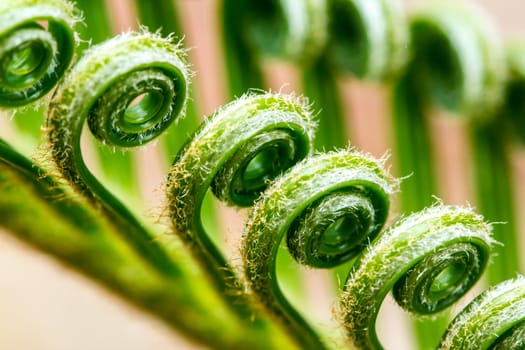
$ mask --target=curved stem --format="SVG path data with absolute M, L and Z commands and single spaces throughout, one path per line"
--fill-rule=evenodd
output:
M 253 94 L 245 96 L 224 106 L 205 121 L 177 156 L 170 171 L 167 183 L 167 193 L 171 219 L 178 232 L 210 274 L 214 275 L 217 286 L 227 298 L 234 300 L 238 297 L 231 290 L 243 290 L 230 265 L 211 238 L 205 231 L 202 225 L 200 212 L 203 198 L 210 187 L 219 198 L 231 205 L 250 206 L 272 179 L 304 157 L 310 152 L 314 125 L 310 112 L 302 100 L 294 97 L 268 93 L 257 95 Z M 245 310 L 247 305 L 233 301 L 233 305 Z
M 501 125 L 490 124 L 473 125 L 471 131 L 471 140 L 474 153 L 475 174 L 478 206 L 480 211 L 488 220 L 499 223 L 494 227 L 494 237 L 500 244 L 494 248 L 495 258 L 488 270 L 488 283 L 492 285 L 513 277 L 520 268 L 518 233 L 516 225 L 514 199 L 514 192 L 512 184 L 512 175 L 507 142 Z
M 74 188 L 97 207 L 101 207 L 105 213 L 147 261 L 166 273 L 176 273 L 177 269 L 159 244 L 125 206 L 100 184 L 87 168 L 82 158 L 80 143 L 80 138 L 84 122 L 88 118 L 89 127 L 95 136 L 104 142 L 120 146 L 137 146 L 149 141 L 165 129 L 183 111 L 187 95 L 188 74 L 180 47 L 165 39 L 146 33 L 129 33 L 114 38 L 89 50 L 60 84 L 54 94 L 47 112 L 47 132 L 53 159 L 58 169 Z M 142 98 L 138 104 L 131 105 L 134 98 Z
M 416 11 L 410 20 L 412 47 L 412 59 L 404 76 L 395 84 L 393 94 L 394 130 L 395 146 L 397 150 L 397 162 L 400 176 L 409 176 L 402 185 L 402 202 L 404 211 L 417 211 L 428 205 L 432 200 L 431 196 L 437 194 L 435 175 L 435 166 L 428 122 L 429 113 L 433 104 L 462 115 L 467 120 L 479 125 L 494 117 L 502 97 L 505 72 L 502 47 L 490 24 L 477 8 L 446 1 L 426 4 Z M 434 346 L 436 330 L 443 326 L 434 324 L 428 328 L 423 325 L 418 325 L 420 346 L 425 349 Z M 478 173 L 493 171 L 476 164 Z M 482 212 L 488 219 L 499 221 L 491 213 Z M 472 152 L 480 152 L 480 149 L 474 148 Z M 475 158 L 483 159 L 475 154 Z M 444 325 L 444 320 L 438 321 Z
M 442 338 L 439 349 L 520 349 L 525 347 L 525 278 L 521 275 L 516 278 L 502 282 L 490 288 L 478 296 L 457 315 Z
M 0 8 L 0 107 L 17 107 L 39 99 L 52 89 L 68 67 L 72 59 L 75 42 L 73 28 L 77 20 L 69 3 L 58 0 L 45 0 L 37 2 L 24 0 L 8 0 L 1 3 Z M 47 28 L 43 28 L 42 22 L 46 22 Z
M 40 139 L 43 119 L 42 109 L 37 107 L 34 102 L 40 99 L 50 91 L 61 77 L 72 61 L 74 48 L 78 44 L 74 33 L 78 19 L 74 14 L 73 8 L 67 1 L 55 0 L 34 1 L 20 0 L 4 0 L 0 5 L 0 108 L 16 108 L 33 103 L 33 107 L 17 111 L 14 120 L 18 128 L 28 139 L 36 141 Z
M 345 117 L 342 110 L 338 89 L 336 72 L 349 72 L 358 78 L 371 81 L 385 81 L 397 76 L 406 63 L 407 55 L 408 29 L 400 1 L 368 0 L 336 0 L 329 2 L 327 10 L 329 16 L 328 35 L 327 45 L 320 57 L 312 64 L 307 63 L 303 67 L 303 81 L 306 95 L 316 102 L 321 110 L 319 136 L 316 140 L 316 146 L 320 149 L 325 148 L 342 147 L 346 145 L 347 136 L 345 132 Z
M 75 0 L 74 2 L 77 8 L 81 11 L 83 23 L 77 27 L 79 35 L 82 40 L 76 51 L 77 57 L 81 57 L 84 51 L 90 47 L 109 39 L 113 34 L 111 27 L 112 17 L 108 10 L 107 5 L 105 0 Z M 113 187 L 125 190 L 127 195 L 133 195 L 140 182 L 135 173 L 133 154 L 130 152 L 116 152 L 104 145 L 95 145 L 95 147 L 98 158 L 98 163 L 100 166 L 105 180 Z
M 305 349 L 321 349 L 326 347 L 309 325 L 286 299 L 280 287 L 276 273 L 277 254 L 284 235 L 288 233 L 288 248 L 299 262 L 316 267 L 331 267 L 348 261 L 363 249 L 379 233 L 388 215 L 389 197 L 392 191 L 389 179 L 378 162 L 355 152 L 343 151 L 336 153 L 321 154 L 307 159 L 294 167 L 275 182 L 255 205 L 245 230 L 243 246 L 242 250 L 246 276 L 251 289 L 261 304 L 284 325 Z
M 176 254 L 178 266 L 182 266 L 181 273 L 167 277 L 159 273 L 133 252 L 105 220 L 89 207 L 74 199 L 39 168 L 5 144 L 0 141 L 0 225 L 9 229 L 9 232 L 40 250 L 50 254 L 66 265 L 89 277 L 133 305 L 163 320 L 176 331 L 196 342 L 215 348 L 237 348 L 248 347 L 252 349 L 285 348 L 295 348 L 282 333 L 270 327 L 263 332 L 253 329 L 250 324 L 239 322 L 217 295 L 210 284 L 203 282 L 203 275 L 195 268 L 193 260 L 180 251 Z M 47 224 L 35 226 L 35 222 Z
M 452 207 L 439 205 L 411 215 L 400 221 L 386 231 L 357 258 L 346 282 L 340 302 L 340 314 L 348 335 L 354 345 L 360 349 L 383 349 L 376 333 L 375 324 L 381 304 L 389 291 L 393 289 L 395 299 L 405 309 L 416 315 L 428 315 L 441 311 L 462 297 L 480 277 L 489 258 L 489 253 L 492 242 L 490 226 L 483 221 L 481 217 L 467 208 Z

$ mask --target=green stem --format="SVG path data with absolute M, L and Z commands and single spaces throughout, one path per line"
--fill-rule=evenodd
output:
M 446 1 L 427 4 L 416 11 L 410 21 L 412 45 L 412 59 L 405 75 L 396 83 L 393 93 L 393 110 L 394 114 L 395 142 L 399 172 L 401 176 L 411 175 L 402 186 L 402 197 L 403 211 L 417 211 L 428 205 L 432 200 L 431 195 L 437 195 L 433 154 L 428 123 L 428 114 L 434 104 L 462 115 L 475 123 L 481 123 L 494 116 L 502 97 L 505 74 L 502 48 L 490 25 L 476 8 Z M 418 324 L 418 340 L 421 348 L 433 348 L 437 342 L 436 330 L 444 326 L 446 321 L 442 318 L 428 327 L 423 324 Z M 477 164 L 477 173 L 493 171 L 491 169 L 483 168 L 484 164 Z M 491 220 L 495 219 L 492 213 L 482 212 Z M 478 148 L 472 152 L 481 152 Z
M 235 0 L 222 0 L 221 13 L 224 61 L 226 66 L 227 81 L 229 85 L 229 89 L 230 99 L 241 96 L 250 89 L 263 88 L 265 84 L 259 60 L 245 36 L 245 31 L 247 19 L 245 17 L 245 8 L 248 2 Z
M 210 187 L 217 197 L 228 204 L 243 207 L 250 206 L 272 179 L 304 157 L 310 152 L 314 126 L 310 112 L 302 100 L 288 96 L 267 93 L 259 95 L 247 95 L 222 107 L 203 123 L 176 158 L 170 171 L 167 183 L 167 193 L 171 219 L 178 232 L 207 271 L 214 276 L 217 287 L 232 304 L 246 314 L 246 301 L 239 301 L 239 293 L 231 292 L 236 290 L 242 292 L 242 287 L 229 263 L 208 233 L 204 230 L 201 220 L 201 204 L 206 193 Z
M 33 1 L 23 0 L 4 0 L 0 5 L 0 108 L 15 108 L 27 105 L 38 100 L 47 94 L 61 77 L 72 61 L 74 48 L 77 44 L 74 33 L 78 19 L 74 14 L 73 8 L 66 1 L 54 0 Z M 42 109 L 34 105 L 22 111 L 17 111 L 15 121 L 20 131 L 37 141 L 40 137 L 43 118 Z
M 159 31 L 164 35 L 175 35 L 182 38 L 184 32 L 180 29 L 179 16 L 175 2 L 171 0 L 161 0 L 157 1 L 141 0 L 135 0 L 141 24 L 145 25 L 152 30 Z M 185 118 L 177 122 L 177 124 L 169 128 L 162 140 L 169 160 L 173 159 L 184 144 L 186 140 L 197 128 L 200 123 L 201 117 L 198 104 L 194 98 L 190 98 L 188 102 Z M 218 220 L 212 200 L 206 200 L 203 204 L 203 211 L 206 222 L 206 227 L 215 228 L 219 227 Z M 219 235 L 218 228 L 214 234 Z
M 319 119 L 319 126 L 317 130 L 315 141 L 315 148 L 320 150 L 325 149 L 333 149 L 345 147 L 348 143 L 344 113 L 339 90 L 337 83 L 337 75 L 327 58 L 320 58 L 317 62 L 303 70 L 303 85 L 304 93 L 311 101 L 315 101 L 315 107 L 320 110 Z
M 184 32 L 180 28 L 178 11 L 174 1 L 170 0 L 160 0 L 156 1 L 142 0 L 135 0 L 137 11 L 141 24 L 146 26 L 152 31 L 159 31 L 163 36 L 174 35 L 178 37 L 182 37 Z M 199 115 L 197 103 L 192 98 L 188 102 L 185 119 L 179 121 L 176 126 L 169 128 L 163 140 L 170 160 L 176 155 L 188 137 L 199 125 Z
M 108 12 L 105 0 L 74 0 L 76 6 L 82 13 L 83 24 L 78 26 L 78 33 L 83 41 L 78 47 L 76 52 L 78 57 L 81 57 L 84 51 L 93 45 L 98 44 L 110 38 L 113 34 L 111 30 L 112 17 Z M 133 154 L 129 152 L 116 152 L 104 145 L 96 144 L 95 147 L 102 172 L 104 177 L 107 181 L 113 187 L 126 191 L 128 195 L 133 195 L 139 183 L 134 167 Z
M 401 204 L 403 212 L 415 212 L 431 204 L 436 193 L 436 181 L 435 176 L 436 172 L 426 111 L 420 89 L 416 83 L 413 75 L 407 74 L 394 84 L 392 94 L 393 126 L 397 173 L 402 177 L 406 177 L 401 183 Z
M 514 279 L 502 282 L 479 295 L 462 311 L 458 314 L 450 325 L 440 344 L 439 349 L 493 349 L 497 350 L 512 349 L 523 349 L 525 345 L 525 278 L 521 275 Z
M 519 259 L 519 246 L 515 216 L 514 200 L 511 171 L 507 144 L 502 128 L 492 123 L 484 125 L 474 125 L 471 132 L 472 148 L 474 152 L 475 175 L 477 190 L 477 201 L 480 212 L 489 220 L 497 223 L 494 228 L 494 237 L 500 244 L 494 248 L 495 256 L 494 263 L 488 268 L 488 283 L 492 285 L 515 276 L 516 272 L 520 270 Z
M 382 303 L 388 292 L 392 290 L 394 297 L 400 306 L 415 315 L 429 315 L 443 310 L 455 302 L 467 292 L 480 277 L 489 259 L 489 253 L 492 242 L 490 226 L 478 215 L 468 208 L 452 207 L 438 205 L 414 214 L 399 221 L 368 246 L 364 252 L 358 256 L 346 282 L 340 302 L 340 315 L 352 343 L 359 349 L 383 349 L 376 333 L 375 323 Z
M 84 274 L 132 304 L 163 320 L 176 331 L 197 342 L 218 349 L 250 347 L 254 349 L 287 348 L 293 347 L 283 334 L 271 328 L 264 332 L 254 330 L 249 323 L 240 323 L 217 296 L 210 285 L 203 282 L 203 277 L 194 266 L 195 262 L 180 251 L 176 255 L 178 266 L 183 267 L 180 274 L 167 277 L 154 270 L 130 249 L 109 224 L 90 208 L 75 200 L 39 168 L 4 143 L 0 141 L 0 206 L 1 226 L 8 228 L 12 234 L 41 250 L 52 255 L 67 265 Z M 34 225 L 36 221 L 47 225 Z
M 286 298 L 281 290 L 276 273 L 277 254 L 280 248 L 280 243 L 287 233 L 288 249 L 298 262 L 314 267 L 325 268 L 336 266 L 348 261 L 366 247 L 380 231 L 386 220 L 388 213 L 391 181 L 384 171 L 381 164 L 358 153 L 349 151 L 342 151 L 337 153 L 328 153 L 309 158 L 298 164 L 276 181 L 264 194 L 254 207 L 245 230 L 242 250 L 246 276 L 251 289 L 261 304 L 294 336 L 304 349 L 323 349 L 327 347 L 312 328 Z
M 51 154 L 58 169 L 74 188 L 94 205 L 101 208 L 140 254 L 150 263 L 166 273 L 176 273 L 177 269 L 157 241 L 129 211 L 125 206 L 100 184 L 85 165 L 81 153 L 80 138 L 86 117 L 93 134 L 102 141 L 113 145 L 129 147 L 141 145 L 157 136 L 183 111 L 187 95 L 188 74 L 181 49 L 169 40 L 145 33 L 128 33 L 91 48 L 75 66 L 58 86 L 49 105 L 47 116 L 47 130 Z M 134 99 L 142 96 L 141 102 L 133 106 L 129 106 Z

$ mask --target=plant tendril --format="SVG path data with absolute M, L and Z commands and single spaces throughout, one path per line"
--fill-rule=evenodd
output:
M 522 275 L 516 278 L 499 283 L 479 295 L 457 315 L 444 335 L 439 346 L 439 350 L 452 349 L 492 349 L 496 350 L 513 349 L 523 349 L 525 345 L 525 279 Z
M 72 7 L 67 1 L 53 0 L 32 1 L 28 0 L 4 0 L 0 5 L 0 107 L 18 107 L 34 101 L 48 93 L 62 76 L 70 64 L 76 44 L 75 34 L 73 30 L 78 19 L 74 16 Z
M 385 232 L 360 255 L 356 259 L 345 285 L 340 301 L 339 313 L 348 335 L 353 344 L 360 349 L 383 349 L 376 335 L 375 323 L 381 304 L 388 292 L 392 289 L 395 300 L 406 310 L 415 315 L 430 315 L 445 309 L 465 294 L 480 277 L 489 259 L 489 253 L 492 242 L 490 225 L 486 224 L 480 215 L 474 213 L 470 208 L 436 205 L 402 219 Z
M 216 280 L 222 290 L 232 298 L 231 288 L 235 285 L 235 277 L 222 253 L 205 231 L 201 221 L 200 213 L 202 202 L 207 190 L 211 188 L 218 198 L 230 205 L 242 207 L 251 206 L 260 193 L 268 186 L 268 182 L 310 153 L 315 124 L 310 111 L 304 100 L 292 96 L 272 93 L 255 94 L 251 93 L 222 107 L 206 120 L 178 154 L 170 171 L 167 182 L 167 194 L 171 219 L 178 232 L 191 248 L 208 271 L 215 274 Z
M 80 138 L 85 119 L 92 132 L 102 143 L 124 147 L 139 146 L 159 135 L 183 112 L 187 97 L 189 74 L 185 61 L 184 52 L 180 45 L 173 44 L 170 38 L 166 39 L 147 33 L 127 33 L 113 38 L 88 50 L 59 85 L 53 96 L 47 111 L 47 131 L 52 157 L 58 169 L 74 188 L 93 204 L 102 208 L 116 226 L 123 226 L 120 231 L 128 240 L 149 262 L 165 272 L 170 273 L 176 269 L 158 243 L 121 202 L 102 186 L 86 167 L 81 154 Z M 135 104 L 131 103 L 137 99 L 141 100 Z
M 327 268 L 346 262 L 357 254 L 378 234 L 385 222 L 389 206 L 389 195 L 393 192 L 392 182 L 379 162 L 353 151 L 342 151 L 316 155 L 298 164 L 271 185 L 254 207 L 245 231 L 242 250 L 246 276 L 251 289 L 257 298 L 298 340 L 305 348 L 317 349 L 325 347 L 308 324 L 285 298 L 279 285 L 276 274 L 276 259 L 280 244 L 287 233 L 288 249 L 299 262 L 315 267 Z
M 383 80 L 399 75 L 406 63 L 408 56 L 407 44 L 408 40 L 408 28 L 400 1 L 386 0 L 334 0 L 331 6 L 331 38 L 329 46 L 332 54 L 331 60 L 339 69 L 352 72 L 356 76 L 362 79 L 373 80 Z

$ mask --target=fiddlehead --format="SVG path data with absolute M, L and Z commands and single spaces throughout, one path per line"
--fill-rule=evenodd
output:
M 205 121 L 179 153 L 170 171 L 167 183 L 167 191 L 170 215 L 175 227 L 209 271 L 215 271 L 218 282 L 225 291 L 232 288 L 233 271 L 229 270 L 227 262 L 213 241 L 204 230 L 201 220 L 200 211 L 203 199 L 209 187 L 222 200 L 229 204 L 244 207 L 252 205 L 254 201 L 267 186 L 268 182 L 309 154 L 315 125 L 308 107 L 303 99 L 279 94 L 267 93 L 263 94 L 249 94 L 222 107 Z
M 402 7 L 401 2 L 388 0 L 333 0 L 331 6 L 331 37 L 329 47 L 332 53 L 332 59 L 339 69 L 352 72 L 356 76 L 362 79 L 375 80 L 383 80 L 398 75 L 405 66 L 408 56 L 407 48 L 408 40 L 408 28 Z
M 340 316 L 349 337 L 356 347 L 363 349 L 382 349 L 376 333 L 375 322 L 382 302 L 389 291 L 393 290 L 394 298 L 404 309 L 416 315 L 428 315 L 439 312 L 452 304 L 465 294 L 480 277 L 489 258 L 489 253 L 492 242 L 490 225 L 486 224 L 481 217 L 468 208 L 437 205 L 411 215 L 399 221 L 368 246 L 367 250 L 357 257 L 345 285 L 340 301 Z
M 266 0 L 254 2 L 241 2 L 234 0 L 222 0 L 222 11 L 223 31 L 226 61 L 232 95 L 238 96 L 248 89 L 253 88 L 263 88 L 264 80 L 262 72 L 262 63 L 263 57 L 277 57 L 301 63 L 309 63 L 320 56 L 328 38 L 328 9 L 326 0 L 308 0 L 304 1 L 284 0 Z
M 412 58 L 406 73 L 395 87 L 394 97 L 396 145 L 398 149 L 400 175 L 415 174 L 402 184 L 404 211 L 415 211 L 427 206 L 431 196 L 437 193 L 435 170 L 428 118 L 432 107 L 437 106 L 458 115 L 470 126 L 475 182 L 477 189 L 477 204 L 482 214 L 490 221 L 509 223 L 494 228 L 495 236 L 506 248 L 515 246 L 512 191 L 509 181 L 509 167 L 498 115 L 504 96 L 504 84 L 507 74 L 503 46 L 496 30 L 483 11 L 475 6 L 448 2 L 436 1 L 420 8 L 412 14 L 410 24 L 412 43 Z M 518 269 L 516 254 L 498 254 L 498 259 L 489 268 L 489 283 L 496 283 L 503 279 L 510 278 Z M 502 248 L 495 247 L 496 251 Z
M 253 50 L 260 56 L 282 57 L 297 62 L 308 62 L 320 55 L 327 41 L 328 12 L 326 0 L 308 0 L 304 1 L 282 0 L 264 0 L 266 1 L 250 2 L 243 5 L 243 19 L 247 25 L 246 40 L 253 42 Z
M 457 315 L 442 338 L 439 349 L 523 349 L 525 345 L 525 279 L 522 275 L 515 279 L 504 281 L 490 288 L 478 296 L 465 308 Z
M 410 23 L 413 56 L 409 73 L 419 78 L 416 82 L 429 103 L 430 102 L 470 118 L 490 118 L 501 103 L 506 71 L 503 47 L 495 29 L 480 9 L 473 6 L 460 5 L 448 2 L 435 2 L 421 8 L 413 14 Z
M 285 298 L 277 281 L 276 270 L 276 257 L 280 244 L 286 233 L 289 250 L 299 262 L 315 267 L 331 267 L 342 263 L 352 258 L 367 245 L 378 234 L 388 216 L 389 196 L 392 191 L 392 181 L 384 171 L 381 164 L 351 150 L 331 153 L 322 154 L 309 158 L 297 165 L 281 177 L 269 188 L 255 205 L 245 231 L 242 250 L 246 276 L 251 289 L 262 304 L 283 323 L 305 348 L 323 348 L 323 345 L 309 326 Z
M 188 70 L 185 62 L 183 49 L 168 39 L 145 33 L 128 33 L 116 37 L 102 44 L 91 47 L 59 85 L 53 96 L 47 111 L 47 133 L 51 155 L 58 169 L 71 185 L 94 205 L 101 207 L 115 225 L 124 225 L 122 232 L 136 249 L 158 268 L 167 271 L 174 268 L 162 250 L 131 213 L 108 191 L 102 186 L 85 165 L 81 152 L 80 139 L 83 126 L 86 119 L 93 134 L 104 143 L 114 146 L 129 147 L 142 145 L 157 136 L 183 112 L 186 101 L 188 86 Z M 142 98 L 138 103 L 132 104 L 136 98 Z
M 348 136 L 344 131 L 349 119 L 344 112 L 344 106 L 340 90 L 341 73 L 351 73 L 354 77 L 370 81 L 386 81 L 398 75 L 405 65 L 407 59 L 408 27 L 399 1 L 369 0 L 335 0 L 328 2 L 327 9 L 329 14 L 328 37 L 326 47 L 317 59 L 306 63 L 303 68 L 303 83 L 305 94 L 314 101 L 318 103 L 323 112 L 321 118 L 319 133 L 316 143 L 318 148 L 329 147 L 344 147 L 347 143 Z
M 76 40 L 73 28 L 78 20 L 74 14 L 72 6 L 67 1 L 53 0 L 34 1 L 30 0 L 7 0 L 0 3 L 0 107 L 18 107 L 39 99 L 50 91 L 62 76 L 72 60 Z

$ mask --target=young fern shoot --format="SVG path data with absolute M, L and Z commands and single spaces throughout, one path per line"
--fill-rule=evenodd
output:
M 73 29 L 79 20 L 74 14 L 73 7 L 67 2 L 59 0 L 44 0 L 40 1 L 24 0 L 10 0 L 0 2 L 0 107 L 9 108 L 24 106 L 43 97 L 54 87 L 71 63 L 76 42 L 76 38 Z
M 520 275 L 514 279 L 504 281 L 490 288 L 478 296 L 456 316 L 443 337 L 439 346 L 438 350 L 453 349 L 493 349 L 497 350 L 514 349 L 525 349 L 525 277 Z
M 488 261 L 492 243 L 491 228 L 480 215 L 473 212 L 470 208 L 436 205 L 400 220 L 368 246 L 367 250 L 357 257 L 346 282 L 340 301 L 339 314 L 348 335 L 353 344 L 360 349 L 383 349 L 376 333 L 375 323 L 382 302 L 389 291 L 393 290 L 394 297 L 401 307 L 415 315 L 430 315 L 443 310 L 455 302 L 467 292 L 481 276 Z
M 332 267 L 348 261 L 361 251 L 378 234 L 388 217 L 389 197 L 396 185 L 385 172 L 379 162 L 356 152 L 347 150 L 313 156 L 298 164 L 275 182 L 255 205 L 245 230 L 242 250 L 246 276 L 251 290 L 259 301 L 297 340 L 306 349 L 321 349 L 326 347 L 312 328 L 286 299 L 279 285 L 276 274 L 276 259 L 280 244 L 286 234 L 289 251 L 299 262 L 313 267 L 324 268 Z
M 130 147 L 139 146 L 155 138 L 183 113 L 188 93 L 189 72 L 184 58 L 185 52 L 180 45 L 174 44 L 171 39 L 144 32 L 123 34 L 89 49 L 58 86 L 48 107 L 46 129 L 51 155 L 59 172 L 68 180 L 72 187 L 91 203 L 102 210 L 127 238 L 132 245 L 155 267 L 169 274 L 177 270 L 158 243 L 129 210 L 104 187 L 88 169 L 82 157 L 80 139 L 83 127 L 86 120 L 92 133 L 102 142 L 111 146 Z M 131 106 L 133 99 L 143 96 L 140 102 Z
M 167 192 L 170 216 L 177 231 L 209 273 L 215 277 L 215 281 L 226 297 L 235 299 L 238 293 L 232 293 L 232 288 L 241 288 L 228 261 L 203 227 L 200 213 L 202 202 L 206 193 L 210 188 L 219 199 L 230 205 L 241 207 L 251 206 L 271 180 L 292 166 L 311 152 L 311 148 L 315 123 L 305 100 L 294 96 L 270 93 L 255 94 L 250 93 L 222 107 L 204 122 L 178 154 L 170 171 L 167 182 Z M 233 305 L 245 308 L 241 303 L 233 301 Z

